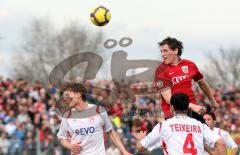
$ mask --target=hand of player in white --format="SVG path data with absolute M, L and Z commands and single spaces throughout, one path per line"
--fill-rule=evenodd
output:
M 81 144 L 80 146 L 81 142 L 79 142 L 71 144 L 71 153 L 72 155 L 76 155 L 80 153 L 82 149 L 82 148 Z
M 133 136 L 138 140 L 139 140 L 143 139 L 146 135 L 146 131 L 141 131 L 137 133 L 132 133 Z

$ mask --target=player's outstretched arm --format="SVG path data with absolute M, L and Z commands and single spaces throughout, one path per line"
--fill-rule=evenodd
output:
M 220 107 L 219 106 L 215 99 L 214 98 L 212 93 L 211 92 L 210 87 L 206 81 L 207 80 L 201 79 L 203 80 L 199 80 L 198 83 L 199 86 L 206 96 L 207 96 L 211 103 L 211 106 L 216 109 L 216 108 Z
M 142 131 L 138 133 L 132 133 L 132 134 L 136 139 L 137 140 L 136 147 L 139 152 L 142 152 L 146 150 L 147 149 L 154 147 L 157 142 L 162 141 L 161 137 L 160 135 L 162 134 L 162 130 L 161 129 L 162 123 L 158 123 L 148 135 L 145 134 L 147 133 Z
M 82 150 L 81 143 L 79 142 L 71 144 L 68 140 L 64 139 L 60 139 L 60 141 L 61 145 L 71 151 L 71 154 L 76 155 L 74 154 L 79 154 L 81 151 Z
M 120 152 L 124 155 L 133 155 L 127 151 L 124 146 L 119 136 L 116 132 L 116 131 L 112 129 L 112 130 L 109 131 L 108 134 L 110 137 L 110 138 L 115 145 L 119 148 Z

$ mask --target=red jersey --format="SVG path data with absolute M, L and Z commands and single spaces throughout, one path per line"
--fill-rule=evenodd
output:
M 155 82 L 159 83 L 160 80 L 161 84 L 163 80 L 163 85 L 167 83 L 168 85 L 171 89 L 172 94 L 177 93 L 184 93 L 189 96 L 190 103 L 196 104 L 196 101 L 194 93 L 192 89 L 192 80 L 196 81 L 195 82 L 200 80 L 204 78 L 202 74 L 198 69 L 196 65 L 192 61 L 181 59 L 177 65 L 170 65 L 160 64 L 158 68 L 156 69 L 155 74 Z M 170 111 L 170 105 L 166 103 L 166 102 L 162 97 L 162 104 L 161 102 L 162 109 L 164 113 L 165 118 L 169 118 L 173 116 L 172 115 Z M 170 82 L 165 82 L 165 81 L 169 81 Z M 167 87 L 166 85 L 163 87 Z

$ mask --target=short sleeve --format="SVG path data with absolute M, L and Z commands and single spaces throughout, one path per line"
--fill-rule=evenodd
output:
M 102 112 L 104 123 L 104 128 L 105 132 L 110 132 L 108 131 L 112 130 L 112 128 L 113 128 L 110 120 L 106 111 Z
M 62 118 L 61 123 L 59 130 L 57 134 L 57 137 L 60 139 L 68 139 L 69 135 L 67 129 L 67 125 L 66 118 Z
M 193 76 L 193 79 L 195 82 L 200 80 L 203 79 L 203 74 L 201 73 L 196 65 L 196 64 L 193 63 L 194 66 L 193 66 L 195 73 Z
M 206 124 L 203 124 L 203 133 L 204 143 L 208 145 L 213 148 L 214 148 L 215 142 L 220 139 L 221 139 L 221 137 L 213 132 Z
M 169 78 L 168 69 L 169 69 L 168 65 L 166 65 L 162 63 L 162 64 L 159 65 L 155 72 L 155 77 L 154 81 L 156 84 L 157 90 L 159 91 L 166 90 L 164 89 L 168 88 L 172 87 L 172 82 L 170 76 Z
M 149 150 L 150 150 L 154 149 L 152 148 L 159 147 L 154 145 L 159 144 L 160 147 L 160 142 L 162 141 L 161 139 L 161 135 L 160 124 L 158 123 L 153 129 L 146 137 L 142 139 L 140 143 L 141 143 L 143 147 Z
M 222 130 L 223 134 L 222 135 L 222 139 L 228 148 L 229 148 L 233 149 L 239 147 L 237 145 L 228 132 Z

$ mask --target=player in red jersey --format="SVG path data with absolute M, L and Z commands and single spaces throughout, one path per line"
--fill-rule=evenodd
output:
M 181 59 L 181 57 L 183 50 L 183 43 L 174 38 L 168 37 L 159 43 L 161 50 L 161 54 L 163 59 L 163 63 L 159 65 L 155 72 L 155 80 L 160 86 L 164 86 L 164 89 L 159 89 L 163 99 L 161 104 L 164 114 L 165 118 L 171 118 L 173 115 L 170 110 L 170 98 L 173 93 L 181 92 L 187 94 L 190 100 L 190 104 L 189 106 L 192 110 L 192 117 L 193 117 L 203 122 L 204 120 L 198 115 L 205 112 L 205 106 L 196 105 L 196 101 L 194 93 L 192 89 L 192 80 L 198 83 L 201 89 L 205 94 L 208 98 L 213 108 L 216 108 L 218 105 L 215 100 L 211 92 L 208 83 L 204 79 L 202 74 L 199 70 L 195 63 L 189 60 Z

